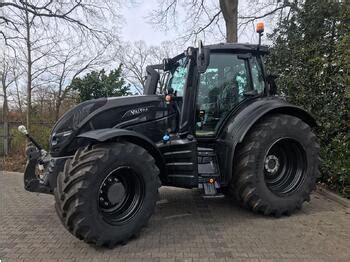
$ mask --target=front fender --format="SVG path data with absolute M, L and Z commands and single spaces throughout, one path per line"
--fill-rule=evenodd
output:
M 259 99 L 252 103 L 235 114 L 228 120 L 228 123 L 218 139 L 219 146 L 223 148 L 220 158 L 223 159 L 221 167 L 221 171 L 227 183 L 231 181 L 232 177 L 233 163 L 234 156 L 237 145 L 243 141 L 246 135 L 257 122 L 264 117 L 270 114 L 285 114 L 294 116 L 299 118 L 312 127 L 317 126 L 315 119 L 310 114 L 300 107 L 293 105 L 282 99 L 277 97 L 271 97 Z
M 143 135 L 133 131 L 123 129 L 113 128 L 108 128 L 104 129 L 99 129 L 85 132 L 77 136 L 81 138 L 86 138 L 94 140 L 101 142 L 104 142 L 113 138 L 121 137 L 126 136 L 130 136 L 139 138 L 143 139 L 149 143 L 153 143 L 153 142 Z
M 134 143 L 144 148 L 153 156 L 160 171 L 161 175 L 161 181 L 166 175 L 165 162 L 162 154 L 155 143 L 144 135 L 134 131 L 124 129 L 112 128 L 107 128 L 105 129 L 100 129 L 96 130 L 88 131 L 79 135 L 78 134 L 78 138 L 83 138 L 100 142 L 105 142 L 113 140 L 120 138 L 124 139 L 132 143 Z

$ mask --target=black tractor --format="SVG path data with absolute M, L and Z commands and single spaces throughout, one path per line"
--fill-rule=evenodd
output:
M 56 202 L 55 207 L 58 215 L 66 229 L 81 240 L 101 246 L 113 246 L 118 243 L 125 243 L 132 237 L 138 234 L 154 212 L 160 185 L 202 189 L 204 197 L 218 197 L 232 194 L 245 206 L 253 211 L 278 217 L 301 208 L 304 201 L 309 201 L 311 191 L 315 188 L 316 180 L 319 175 L 319 145 L 312 129 L 316 124 L 314 118 L 307 112 L 276 95 L 274 77 L 265 71 L 263 57 L 268 54 L 267 48 L 261 45 L 239 44 L 220 44 L 204 46 L 200 43 L 197 48 L 190 47 L 184 52 L 170 59 L 164 59 L 162 64 L 147 66 L 148 75 L 144 95 L 95 99 L 81 103 L 64 114 L 53 127 L 50 139 L 50 153 L 43 150 L 27 132 L 24 126 L 18 127 L 34 144 L 27 148 L 28 161 L 24 177 L 25 189 L 29 191 L 54 194 Z

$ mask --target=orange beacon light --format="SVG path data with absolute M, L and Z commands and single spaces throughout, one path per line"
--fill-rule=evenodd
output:
M 258 24 L 257 22 L 256 28 L 256 32 L 260 34 L 264 32 L 264 29 L 265 27 L 263 22 L 259 22 Z

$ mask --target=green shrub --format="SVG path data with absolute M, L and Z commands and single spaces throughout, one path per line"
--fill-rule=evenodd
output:
M 337 191 L 345 196 L 350 197 L 350 141 L 349 136 L 345 135 L 339 135 L 331 140 L 330 143 L 321 147 L 321 152 L 322 164 L 321 169 L 322 175 L 321 180 L 328 184 L 331 188 Z
M 276 73 L 280 76 L 277 81 L 280 94 L 286 96 L 288 101 L 301 106 L 313 114 L 319 125 L 315 130 L 320 140 L 322 161 L 321 166 L 322 176 L 319 180 L 346 197 L 350 197 L 350 93 L 350 6 L 344 2 L 320 0 L 321 1 L 306 1 L 300 4 L 300 8 L 292 9 L 290 15 L 281 21 L 270 36 L 274 43 L 269 61 L 270 70 Z

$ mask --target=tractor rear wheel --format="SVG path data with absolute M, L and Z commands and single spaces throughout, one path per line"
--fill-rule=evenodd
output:
M 125 243 L 133 236 L 138 234 L 142 227 L 146 224 L 153 213 L 158 196 L 158 188 L 160 187 L 159 172 L 154 159 L 146 150 L 139 146 L 128 142 L 116 142 L 116 143 L 92 145 L 78 150 L 73 159 L 66 162 L 64 170 L 58 175 L 55 193 L 56 205 L 56 210 L 63 224 L 72 234 L 88 243 L 92 243 L 101 246 L 113 247 L 116 243 Z
M 311 191 L 316 187 L 316 180 L 319 176 L 319 145 L 316 137 L 309 126 L 299 118 L 289 115 L 277 114 L 265 117 L 255 125 L 238 148 L 237 155 L 234 160 L 234 179 L 232 185 L 234 191 L 237 199 L 247 207 L 257 212 L 278 217 L 284 214 L 289 214 L 296 209 L 300 209 L 304 201 L 309 201 Z

